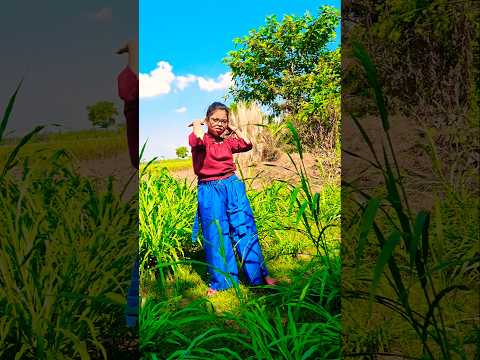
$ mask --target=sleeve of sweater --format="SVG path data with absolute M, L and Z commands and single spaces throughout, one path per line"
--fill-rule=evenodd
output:
M 192 149 L 204 146 L 204 142 L 203 139 L 198 138 L 193 132 L 189 135 L 189 144 Z
M 253 145 L 250 143 L 248 143 L 243 139 L 236 137 L 231 137 L 227 139 L 227 141 L 231 149 L 232 153 L 237 153 L 246 152 L 252 149 Z

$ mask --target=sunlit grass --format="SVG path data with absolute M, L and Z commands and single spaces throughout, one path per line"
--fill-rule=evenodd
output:
M 130 280 L 130 271 L 136 247 L 136 223 L 135 200 L 126 201 L 113 191 L 113 179 L 109 180 L 105 191 L 99 190 L 91 179 L 78 174 L 64 148 L 52 147 L 41 152 L 34 146 L 42 146 L 46 143 L 34 142 L 43 129 L 40 125 L 24 137 L 3 147 L 0 177 L 0 207 L 3 211 L 0 220 L 0 359 L 72 359 L 107 358 L 109 350 L 105 341 L 106 336 L 114 337 L 126 332 L 123 322 L 125 291 Z M 6 107 L 0 126 L 0 144 L 12 111 L 19 86 Z M 22 161 L 18 175 L 11 172 Z
M 176 171 L 190 169 L 192 168 L 192 161 L 191 157 L 186 159 L 176 159 L 162 160 L 158 160 L 154 162 L 149 165 L 149 172 L 154 172 L 159 171 L 164 168 L 170 171 Z M 144 168 L 146 164 L 142 163 L 140 166 L 140 170 Z

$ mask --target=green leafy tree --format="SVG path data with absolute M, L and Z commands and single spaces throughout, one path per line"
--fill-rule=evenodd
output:
M 308 12 L 301 16 L 285 16 L 280 23 L 275 16 L 267 17 L 265 26 L 250 31 L 248 35 L 234 40 L 237 50 L 231 51 L 224 61 L 231 69 L 234 85 L 230 92 L 236 102 L 243 101 L 247 102 L 256 101 L 272 110 L 273 115 L 285 114 L 294 115 L 303 113 L 310 115 L 321 110 L 327 100 L 340 95 L 340 50 L 331 51 L 327 50 L 327 44 L 336 37 L 335 30 L 339 22 L 339 14 L 337 9 L 327 6 L 319 7 L 318 16 L 313 16 Z
M 462 112 L 464 108 L 469 108 L 473 120 L 480 119 L 477 98 L 474 92 L 476 71 L 475 58 L 478 54 L 479 32 L 478 11 L 474 11 L 474 1 L 468 0 L 457 1 L 435 0 L 391 0 L 385 1 L 346 1 L 342 13 L 348 31 L 344 31 L 342 41 L 342 50 L 344 54 L 343 83 L 343 95 L 358 97 L 361 105 L 369 102 L 368 86 L 356 61 L 350 61 L 352 54 L 351 48 L 354 40 L 364 44 L 371 55 L 390 110 L 398 111 L 400 109 L 416 116 L 420 115 L 434 126 L 443 121 L 449 126 L 451 119 L 450 114 Z M 346 101 L 345 105 L 351 107 L 351 101 Z M 348 109 L 347 113 L 351 111 L 357 113 L 356 109 Z
M 118 112 L 113 102 L 105 101 L 100 101 L 92 105 L 87 106 L 88 116 L 93 126 L 97 126 L 101 128 L 107 128 L 115 124 L 116 116 L 118 116 Z
M 183 146 L 180 147 L 176 149 L 176 153 L 177 157 L 182 158 L 182 159 L 187 157 L 188 153 L 188 151 L 187 147 Z

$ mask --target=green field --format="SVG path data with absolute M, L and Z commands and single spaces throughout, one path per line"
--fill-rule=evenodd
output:
M 188 169 L 192 169 L 192 161 L 190 157 L 186 159 L 174 159 L 162 160 L 158 160 L 154 162 L 149 165 L 149 170 L 150 172 L 154 171 L 158 171 L 164 168 L 170 171 L 175 171 Z M 142 163 L 140 166 L 140 170 L 144 168 L 146 164 Z
M 0 229 L 0 349 L 0 359 L 102 359 L 132 358 L 132 351 L 120 347 L 133 337 L 125 325 L 125 304 L 126 292 L 131 280 L 131 269 L 138 243 L 137 198 L 134 194 L 127 199 L 114 191 L 113 178 L 108 178 L 106 188 L 91 178 L 80 175 L 68 152 L 85 160 L 91 154 L 108 156 L 119 151 L 117 145 L 124 136 L 124 129 L 105 131 L 88 131 L 57 134 L 42 134 L 38 127 L 22 139 L 3 139 L 14 106 L 17 90 L 5 108 L 0 125 L 0 170 Z
M 31 155 L 36 155 L 43 152 L 47 153 L 60 149 L 65 150 L 79 160 L 87 160 L 113 157 L 119 153 L 128 153 L 126 138 L 125 128 L 121 127 L 117 129 L 107 130 L 97 129 L 56 133 L 39 133 L 32 137 L 29 142 L 22 147 L 19 153 L 19 158 L 25 158 Z M 10 139 L 5 139 L 0 146 L 0 158 L 5 158 L 14 150 L 15 146 L 19 143 L 20 139 L 12 138 Z
M 104 191 L 99 190 L 92 179 L 77 174 L 70 159 L 57 153 L 46 151 L 31 158 L 21 169 L 21 176 L 14 176 L 7 170 L 0 177 L 0 208 L 2 209 L 0 243 L 0 359 L 62 359 L 119 358 L 118 345 L 124 341 L 127 331 L 124 324 L 125 293 L 130 283 L 130 273 L 137 244 L 137 213 L 135 209 L 135 197 L 128 201 L 124 200 L 109 187 Z
M 140 167 L 140 179 L 132 194 L 121 196 L 115 190 L 113 177 L 102 182 L 79 174 L 76 160 L 108 159 L 127 152 L 125 129 L 38 134 L 29 139 L 3 139 L 16 94 L 5 107 L 0 127 L 0 359 L 129 359 L 139 357 L 135 350 L 126 349 L 138 329 L 140 358 L 148 360 L 303 360 L 372 359 L 459 360 L 480 359 L 480 246 L 478 172 L 478 115 L 478 107 L 468 118 L 470 125 L 460 122 L 465 107 L 478 99 L 459 90 L 465 83 L 452 76 L 452 67 L 463 71 L 471 61 L 456 61 L 454 54 L 470 55 L 456 47 L 472 40 L 457 30 L 471 28 L 469 17 L 460 16 L 458 23 L 450 23 L 457 2 L 391 1 L 368 7 L 347 6 L 357 25 L 375 24 L 374 31 L 359 27 L 351 48 L 348 34 L 342 35 L 342 53 L 335 51 L 336 65 L 329 70 L 326 62 L 299 58 L 297 64 L 316 69 L 297 76 L 297 65 L 281 70 L 284 75 L 265 87 L 262 76 L 278 73 L 278 66 L 314 48 L 315 43 L 327 38 L 322 25 L 305 33 L 290 15 L 276 32 L 269 26 L 252 32 L 240 42 L 260 52 L 256 59 L 239 49 L 233 63 L 240 87 L 249 71 L 258 93 L 244 94 L 251 100 L 269 99 L 269 93 L 282 100 L 280 121 L 288 136 L 274 136 L 275 127 L 268 127 L 271 135 L 263 142 L 279 152 L 287 149 L 295 173 L 290 181 L 276 181 L 260 172 L 261 189 L 246 181 L 246 190 L 255 218 L 260 242 L 270 274 L 280 281 L 276 286 L 249 286 L 240 274 L 240 285 L 207 297 L 208 279 L 202 235 L 195 244 L 191 238 L 197 202 L 197 188 L 174 172 L 192 168 L 192 159 L 160 160 Z M 140 263 L 140 308 L 138 328 L 125 329 L 125 299 L 135 255 Z M 404 116 L 422 121 L 421 140 L 410 148 L 395 138 L 394 122 Z M 331 158 L 315 179 L 304 163 L 307 144 L 319 144 L 320 156 Z M 362 164 L 362 170 L 352 174 L 343 167 L 341 187 L 338 177 L 341 156 L 331 155 L 332 147 Z M 324 144 L 323 139 L 341 139 L 337 129 L 347 129 L 348 120 L 359 130 L 352 147 L 342 130 L 342 142 Z M 348 95 L 350 85 L 356 89 L 362 106 L 351 114 L 349 96 L 343 97 L 340 117 L 340 95 Z M 462 124 L 461 138 L 431 136 L 447 123 L 450 129 Z M 412 79 L 417 91 L 409 91 L 405 109 L 397 97 Z M 383 132 L 371 137 L 364 120 L 373 117 Z M 402 160 L 407 156 L 427 162 L 428 171 Z M 424 61 L 436 58 L 449 48 L 449 63 Z M 448 110 L 457 111 L 443 123 L 436 116 Z M 443 103 L 436 90 L 444 90 L 453 97 Z M 331 126 L 329 136 L 318 137 L 319 123 L 322 129 Z M 435 68 L 445 75 L 442 82 L 434 81 Z M 388 49 L 408 60 L 398 64 Z M 341 66 L 340 59 L 352 60 L 353 69 Z M 300 113 L 290 112 L 290 104 L 301 107 Z M 430 53 L 421 52 L 430 46 L 441 49 Z M 414 32 L 401 28 L 419 23 Z M 295 96 L 284 100 L 278 90 Z M 269 61 L 254 69 L 257 59 Z M 301 39 L 301 49 L 290 46 Z M 418 68 L 411 66 L 411 59 L 416 57 Z M 377 46 L 382 37 L 388 46 Z M 373 59 L 368 51 L 379 52 Z M 284 51 L 288 58 L 277 56 Z

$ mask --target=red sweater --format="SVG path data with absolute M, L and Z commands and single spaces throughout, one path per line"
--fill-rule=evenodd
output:
M 208 133 L 204 134 L 203 139 L 200 139 L 192 132 L 189 137 L 189 143 L 192 149 L 192 159 L 194 171 L 200 181 L 218 180 L 229 176 L 237 169 L 233 161 L 233 154 L 248 151 L 252 149 L 252 144 L 248 144 L 245 140 L 237 137 L 232 137 L 225 139 L 218 139 Z
M 132 71 L 128 65 L 117 77 L 118 91 L 119 96 L 124 102 L 124 114 L 126 118 L 127 130 L 127 137 L 130 157 L 132 165 L 137 169 L 139 165 L 139 99 L 138 101 L 139 93 L 139 83 L 137 74 Z

